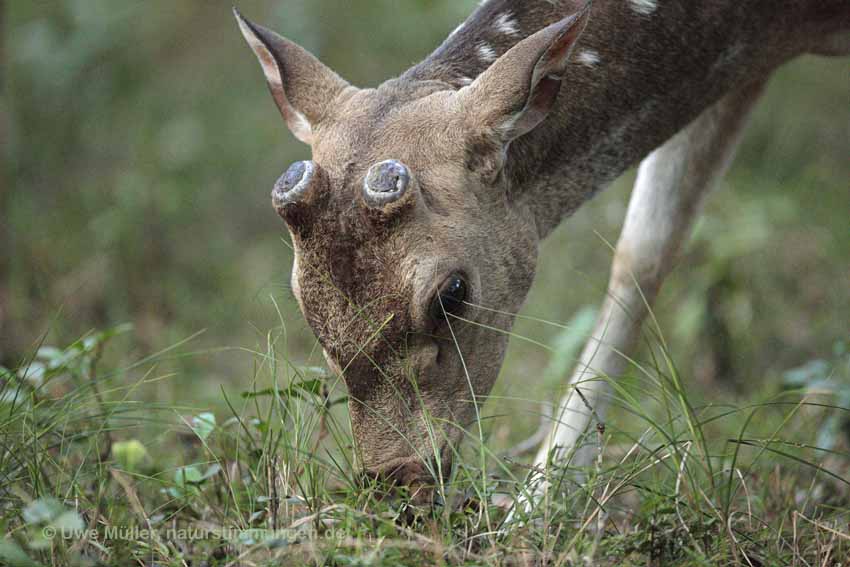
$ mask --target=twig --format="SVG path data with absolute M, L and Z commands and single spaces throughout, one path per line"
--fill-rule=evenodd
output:
M 277 487 L 277 466 L 278 456 L 274 455 L 267 459 L 267 464 L 266 469 L 269 494 L 269 513 L 272 530 L 276 531 L 279 526 L 278 521 L 279 503 L 279 499 Z
M 843 540 L 850 541 L 850 535 L 836 530 L 824 525 L 813 519 L 808 518 L 803 514 L 799 512 L 795 511 L 794 513 L 795 517 L 799 517 L 815 526 L 832 534 L 838 537 Z
M 685 444 L 682 459 L 676 479 L 674 496 L 675 508 L 677 516 L 684 530 L 692 539 L 699 550 L 699 543 L 694 538 L 681 513 L 680 506 L 680 498 L 679 496 L 681 488 L 682 479 L 685 473 L 687 460 L 689 456 L 689 452 L 691 447 L 691 443 L 690 441 Z
M 748 525 L 751 530 L 752 528 L 752 512 L 751 497 L 746 484 L 743 476 L 740 469 L 736 468 L 735 471 L 740 480 L 746 496 L 748 515 Z
M 597 424 L 597 431 L 601 425 L 602 434 L 604 433 L 605 427 L 604 423 L 596 411 L 591 405 L 586 397 L 582 392 L 581 389 L 576 386 L 575 385 L 574 390 L 579 396 L 585 406 L 591 414 L 593 418 Z

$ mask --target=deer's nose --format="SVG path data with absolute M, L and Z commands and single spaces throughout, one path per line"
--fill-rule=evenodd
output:
M 369 478 L 395 486 L 406 486 L 426 480 L 433 480 L 424 463 L 418 460 L 411 459 L 400 462 L 395 462 L 375 469 L 367 470 L 365 474 Z
M 436 484 L 432 475 L 424 463 L 415 459 L 411 459 L 365 471 L 366 480 L 376 480 L 383 484 L 387 484 L 392 492 L 403 487 L 408 494 L 412 503 L 419 505 L 433 505 L 435 492 L 434 488 Z

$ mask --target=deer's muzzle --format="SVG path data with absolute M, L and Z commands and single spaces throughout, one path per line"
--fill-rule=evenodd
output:
M 429 506 L 433 504 L 437 493 L 436 488 L 438 484 L 431 471 L 447 476 L 450 469 L 450 463 L 444 461 L 441 467 L 435 467 L 433 461 L 427 465 L 418 459 L 399 459 L 373 470 L 368 470 L 364 473 L 367 480 L 375 480 L 386 485 L 392 490 L 402 488 L 406 489 L 412 503 L 421 506 Z

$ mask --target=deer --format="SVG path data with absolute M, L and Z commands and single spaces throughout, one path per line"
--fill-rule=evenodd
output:
M 234 12 L 239 28 L 259 62 L 272 97 L 290 133 L 310 147 L 312 159 L 292 164 L 273 185 L 272 204 L 291 236 L 294 257 L 290 288 L 333 373 L 342 378 L 349 395 L 349 414 L 358 463 L 366 475 L 409 487 L 424 487 L 445 476 L 500 372 L 512 325 L 532 285 L 541 241 L 583 204 L 635 165 L 640 165 L 614 253 L 608 288 L 596 321 L 534 460 L 544 468 L 569 458 L 579 465 L 592 457 L 580 447 L 582 437 L 605 410 L 611 381 L 624 373 L 648 313 L 707 194 L 728 169 L 749 117 L 774 69 L 803 54 L 850 55 L 850 4 L 845 0 L 580 0 L 485 0 L 426 59 L 375 88 L 354 87 L 300 46 Z

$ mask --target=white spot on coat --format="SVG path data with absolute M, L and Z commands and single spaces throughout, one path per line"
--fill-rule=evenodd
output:
M 496 20 L 495 25 L 497 30 L 501 33 L 514 36 L 519 34 L 519 28 L 516 21 L 510 12 L 507 12 L 500 15 Z
M 580 52 L 576 57 L 576 61 L 581 64 L 589 67 L 593 67 L 597 65 L 601 60 L 599 53 L 594 50 L 587 49 Z
M 639 14 L 644 15 L 649 15 L 655 12 L 657 8 L 657 0 L 629 0 L 632 9 Z
M 470 85 L 473 81 L 473 79 L 469 77 L 465 76 L 460 76 L 457 80 L 460 85 L 465 86 Z
M 483 42 L 478 44 L 477 49 L 478 54 L 480 58 L 484 61 L 488 63 L 493 62 L 497 58 L 497 54 L 493 47 L 486 43 Z

